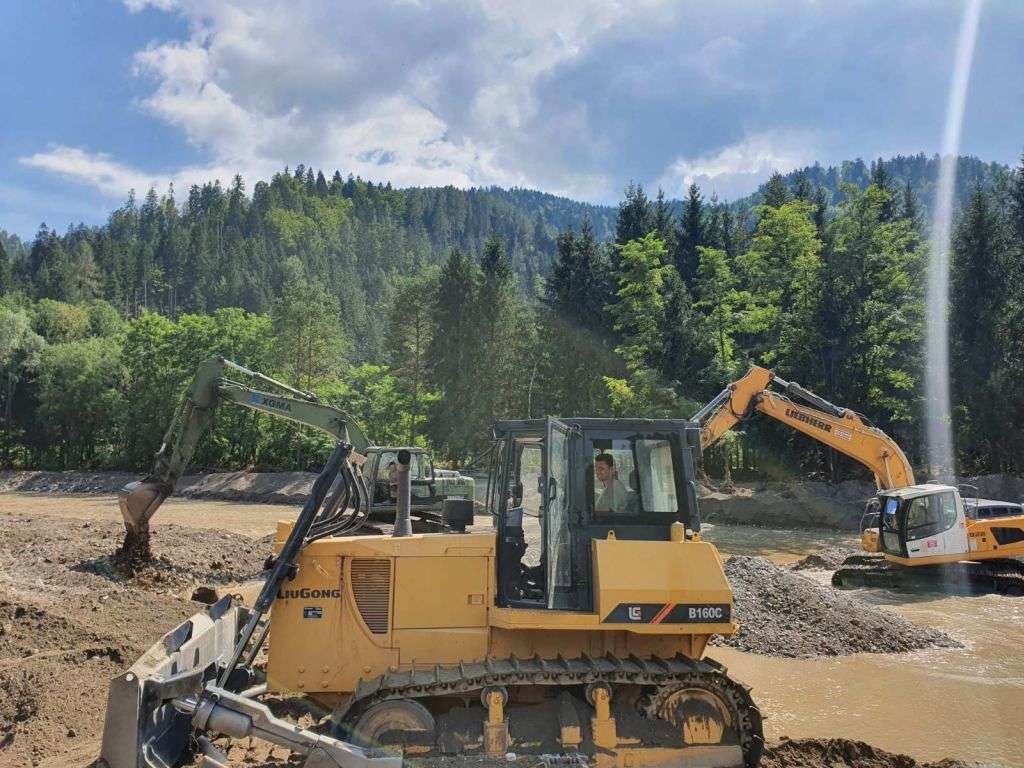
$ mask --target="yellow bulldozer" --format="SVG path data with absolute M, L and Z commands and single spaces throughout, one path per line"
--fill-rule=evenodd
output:
M 555 753 L 608 766 L 674 765 L 755 768 L 763 748 L 762 717 L 748 690 L 704 654 L 710 638 L 738 631 L 731 591 L 718 549 L 702 539 L 695 475 L 700 453 L 700 427 L 687 420 L 548 418 L 496 423 L 486 502 L 494 527 L 413 535 L 409 528 L 409 453 L 400 453 L 395 535 L 337 536 L 337 520 L 367 505 L 367 492 L 344 435 L 296 520 L 278 523 L 274 558 L 258 598 L 247 608 L 228 596 L 168 633 L 110 686 L 102 750 L 108 768 L 163 768 L 196 758 L 208 768 L 230 764 L 216 737 L 258 737 L 293 751 L 307 768 L 397 766 L 404 757 L 442 753 L 504 757 L 508 751 L 529 752 L 537 734 L 514 727 L 520 714 L 546 707 Z M 308 729 L 273 714 L 266 697 L 301 696 L 325 714 L 317 725 Z

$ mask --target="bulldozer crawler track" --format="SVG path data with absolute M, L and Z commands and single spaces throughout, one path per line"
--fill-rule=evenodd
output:
M 672 658 L 594 657 L 585 655 L 574 659 L 533 657 L 528 659 L 510 658 L 452 665 L 438 665 L 427 668 L 393 672 L 360 682 L 354 693 L 335 710 L 331 719 L 338 725 L 349 725 L 371 706 L 383 701 L 404 698 L 417 699 L 475 693 L 489 687 L 548 686 L 562 687 L 604 682 L 613 685 L 638 685 L 655 687 L 655 699 L 682 685 L 698 681 L 702 687 L 717 693 L 732 710 L 739 740 L 747 766 L 751 768 L 759 762 L 763 746 L 762 717 L 747 688 L 728 677 L 724 666 L 711 659 L 695 660 L 679 654 Z

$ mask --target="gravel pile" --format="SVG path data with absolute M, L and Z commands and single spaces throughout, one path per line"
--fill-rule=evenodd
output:
M 850 547 L 828 547 L 805 557 L 790 566 L 793 570 L 826 570 L 833 571 L 839 568 L 850 555 L 864 554 L 860 550 Z
M 906 652 L 934 647 L 962 647 L 957 641 L 941 631 L 917 626 L 896 614 L 828 586 L 824 586 L 764 558 L 736 556 L 727 561 L 725 570 L 733 590 L 737 617 L 742 626 L 737 635 L 716 637 L 712 643 L 764 655 L 798 658 L 845 655 L 863 652 L 886 653 Z

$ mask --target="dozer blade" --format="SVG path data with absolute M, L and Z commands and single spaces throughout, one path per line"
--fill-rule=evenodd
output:
M 241 627 L 249 616 L 249 610 L 226 597 L 177 626 L 155 644 L 125 673 L 114 678 L 109 687 L 101 752 L 101 757 L 110 768 L 163 768 L 176 765 L 190 754 L 192 726 L 191 717 L 174 707 L 173 700 L 192 695 L 200 695 L 206 682 L 215 677 L 219 664 L 225 663 L 232 653 Z
M 148 523 L 150 519 L 163 502 L 169 496 L 169 491 L 165 485 L 159 482 L 143 481 L 136 481 L 127 484 L 119 492 L 119 504 L 126 528 L 131 535 L 144 536 L 148 531 Z
M 303 728 L 274 716 L 266 705 L 251 697 L 260 687 L 253 687 L 254 677 L 248 667 L 236 667 L 223 688 L 217 685 L 218 674 L 236 652 L 242 630 L 252 613 L 229 596 L 191 617 L 158 641 L 125 673 L 112 679 L 109 689 L 99 765 L 108 768 L 172 768 L 193 759 L 197 748 L 203 752 L 202 766 L 228 768 L 228 758 L 210 742 L 210 736 L 223 735 L 233 738 L 256 737 L 306 756 L 302 768 L 401 768 L 401 757 L 377 755 L 359 747 Z

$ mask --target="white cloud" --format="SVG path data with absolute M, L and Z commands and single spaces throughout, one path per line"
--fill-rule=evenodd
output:
M 697 183 L 707 194 L 716 193 L 727 200 L 753 192 L 774 171 L 784 173 L 813 163 L 821 149 L 819 136 L 813 132 L 799 130 L 763 132 L 749 136 L 739 142 L 702 156 L 676 158 L 664 172 L 658 182 L 669 196 L 683 197 L 690 183 Z
M 141 196 L 151 187 L 163 191 L 172 183 L 178 192 L 186 190 L 194 184 L 200 185 L 208 181 L 219 180 L 226 184 L 239 172 L 249 179 L 267 178 L 280 167 L 275 164 L 254 164 L 243 167 L 221 164 L 189 166 L 174 171 L 149 173 L 118 162 L 106 154 L 89 152 L 80 148 L 58 145 L 46 150 L 21 159 L 22 164 L 52 173 L 71 181 L 91 186 L 112 199 L 123 199 L 131 189 Z
M 115 197 L 123 197 L 129 189 L 139 189 L 148 186 L 149 180 L 141 172 L 117 162 L 107 155 L 99 153 L 90 153 L 82 149 L 64 146 L 56 146 L 45 152 L 40 152 L 20 160 L 25 165 L 54 173 L 74 181 L 89 183 L 105 194 Z
M 605 31 L 648 21 L 665 12 L 663 0 L 605 0 L 602 4 L 580 0 L 553 5 L 545 0 L 506 3 L 501 0 L 405 1 L 333 4 L 315 0 L 303 2 L 216 2 L 204 0 L 124 0 L 132 13 L 150 7 L 182 15 L 190 25 L 187 39 L 156 42 L 135 55 L 135 73 L 155 85 L 138 107 L 176 128 L 212 162 L 161 174 L 127 166 L 108 155 L 62 145 L 22 159 L 25 164 L 91 185 L 107 195 L 121 198 L 128 189 L 208 179 L 225 170 L 252 178 L 298 162 L 406 185 L 528 185 L 592 197 L 610 192 L 606 175 L 588 170 L 560 171 L 536 162 L 534 170 L 515 144 L 533 123 L 568 119 L 582 135 L 586 132 L 586 112 L 573 106 L 563 115 L 538 115 L 535 83 L 558 66 L 580 55 Z
M 180 185 L 241 173 L 250 183 L 296 163 L 400 184 L 524 185 L 594 201 L 613 202 L 630 178 L 678 195 L 693 180 L 727 198 L 750 191 L 772 170 L 877 154 L 882 146 L 921 146 L 921 121 L 949 77 L 942 48 L 949 36 L 944 14 L 921 15 L 922 0 L 915 7 L 878 1 L 819 6 L 806 0 L 680 2 L 673 0 L 212 0 L 122 0 L 129 11 L 174 14 L 188 29 L 176 39 L 158 39 L 135 55 L 134 72 L 147 89 L 136 108 L 180 132 L 202 160 L 164 172 L 127 166 L 112 147 L 57 146 L 22 159 L 27 165 L 90 185 L 116 199 L 132 187 Z M 921 60 L 909 88 L 891 51 L 901 49 L 910 30 L 935 56 Z

